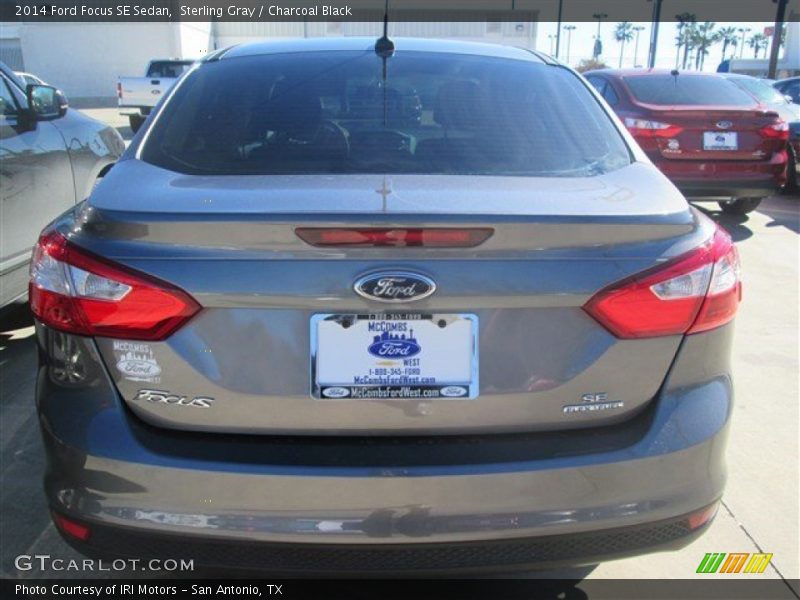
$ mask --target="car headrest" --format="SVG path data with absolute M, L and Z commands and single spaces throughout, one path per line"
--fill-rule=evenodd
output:
M 486 94 L 479 84 L 470 80 L 456 80 L 444 84 L 439 90 L 436 100 L 433 117 L 436 122 L 444 127 L 453 127 L 463 129 L 475 129 L 487 123 L 490 110 L 488 98 Z
M 293 134 L 315 130 L 322 121 L 322 106 L 320 97 L 308 89 L 287 85 L 273 89 L 270 99 L 265 108 L 264 122 L 268 130 Z

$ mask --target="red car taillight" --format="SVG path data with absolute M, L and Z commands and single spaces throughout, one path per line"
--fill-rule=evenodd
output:
M 674 137 L 683 131 L 683 128 L 679 126 L 652 120 L 635 118 L 625 118 L 624 121 L 626 127 L 634 137 L 645 138 L 670 138 Z
M 718 227 L 710 242 L 668 263 L 629 278 L 602 290 L 588 301 L 584 309 L 616 336 L 622 338 L 639 338 L 701 332 L 718 327 L 732 320 L 741 299 L 741 285 L 738 254 L 729 235 Z
M 784 120 L 778 120 L 760 129 L 759 132 L 762 137 L 770 139 L 776 139 L 788 141 L 789 137 L 789 126 Z
M 163 340 L 185 323 L 201 309 L 198 303 L 182 290 L 150 276 L 93 255 L 72 244 L 60 233 L 52 232 L 41 236 L 33 253 L 29 291 L 30 304 L 33 313 L 44 324 L 58 330 L 81 335 L 152 341 Z
M 91 535 L 91 531 L 89 527 L 83 524 L 66 517 L 55 512 L 51 512 L 53 521 L 60 531 L 70 537 L 75 538 L 81 541 L 87 541 Z

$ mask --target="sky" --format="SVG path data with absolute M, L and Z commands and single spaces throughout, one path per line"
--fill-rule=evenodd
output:
M 579 22 L 577 23 L 562 23 L 562 25 L 573 25 L 577 28 L 571 32 L 570 55 L 567 60 L 567 48 L 568 32 L 562 29 L 559 59 L 574 67 L 582 58 L 591 58 L 597 27 L 597 22 Z M 659 34 L 656 67 L 671 68 L 676 67 L 676 52 L 675 39 L 677 35 L 677 23 L 662 22 L 659 29 Z M 603 44 L 602 60 L 611 67 L 618 67 L 620 58 L 620 44 L 615 41 L 613 35 L 617 22 L 602 22 L 600 38 Z M 554 55 L 555 39 L 551 39 L 547 36 L 554 36 L 557 30 L 557 22 L 539 22 L 537 33 L 537 50 Z M 645 27 L 640 33 L 636 65 L 646 65 L 651 27 L 650 22 L 637 22 L 632 25 Z M 738 29 L 750 27 L 751 31 L 745 34 L 747 40 L 755 32 L 764 32 L 765 27 L 770 27 L 774 23 L 766 22 L 743 23 L 739 22 L 717 22 L 714 30 L 733 25 Z M 722 43 L 717 43 L 709 48 L 709 54 L 705 57 L 704 71 L 715 71 L 722 59 Z M 632 42 L 625 45 L 622 67 L 634 67 L 635 37 Z M 743 58 L 753 58 L 753 50 L 745 44 Z M 761 50 L 758 58 L 765 58 L 765 51 Z M 741 44 L 736 50 L 737 59 L 741 50 Z M 732 51 L 730 47 L 726 53 L 730 57 Z

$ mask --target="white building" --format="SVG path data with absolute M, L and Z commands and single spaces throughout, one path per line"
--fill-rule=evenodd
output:
M 0 59 L 15 70 L 30 72 L 64 91 L 74 105 L 112 105 L 115 101 L 117 76 L 142 76 L 149 60 L 160 58 L 198 58 L 211 50 L 258 39 L 333 36 L 380 36 L 383 23 L 372 22 L 214 22 L 144 23 L 0 23 Z M 483 41 L 535 48 L 537 22 L 412 22 L 405 20 L 391 23 L 390 34 L 395 37 L 411 36 Z
M 786 22 L 786 36 L 784 48 L 778 59 L 776 71 L 777 78 L 792 76 L 800 73 L 800 21 L 791 20 Z M 762 77 L 767 76 L 769 65 L 769 56 L 759 59 L 734 58 L 730 60 L 729 71 Z M 797 18 L 792 13 L 791 18 Z

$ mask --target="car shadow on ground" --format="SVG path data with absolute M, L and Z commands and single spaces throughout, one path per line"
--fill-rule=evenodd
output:
M 754 213 L 743 215 L 733 215 L 722 212 L 715 203 L 697 203 L 695 206 L 727 230 L 735 242 L 741 242 L 751 237 L 753 232 L 748 223 L 754 214 L 760 214 L 768 217 L 772 220 L 765 226 L 769 228 L 776 227 L 785 227 L 795 233 L 800 233 L 800 196 L 786 195 L 778 195 L 765 199 Z

